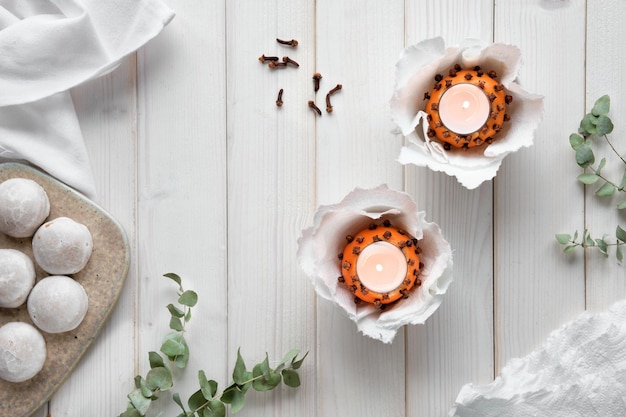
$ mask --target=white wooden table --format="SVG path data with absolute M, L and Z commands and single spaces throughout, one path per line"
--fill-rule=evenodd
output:
M 510 358 L 523 356 L 540 346 L 550 332 L 586 309 L 600 312 L 626 295 L 626 268 L 594 252 L 565 257 L 553 234 L 589 228 L 597 234 L 613 231 L 622 218 L 574 180 L 579 171 L 567 139 L 598 96 L 610 94 L 618 148 L 625 150 L 626 110 L 624 77 L 626 25 L 626 3 L 619 0 L 445 0 L 274 0 L 165 0 L 178 14 L 163 33 L 111 74 L 72 91 L 97 181 L 100 203 L 124 225 L 132 246 L 132 265 L 123 294 L 104 330 L 75 371 L 38 416 L 112 416 L 123 411 L 136 374 L 148 370 L 147 351 L 158 350 L 170 318 L 164 306 L 171 301 L 176 288 L 160 275 L 171 271 L 182 275 L 186 287 L 198 291 L 200 298 L 187 332 L 193 356 L 185 372 L 178 375 L 174 388 L 186 399 L 195 389 L 198 369 L 222 383 L 229 383 L 238 347 L 250 363 L 265 357 L 279 359 L 291 347 L 311 352 L 302 369 L 302 386 L 296 390 L 283 387 L 267 394 L 250 393 L 241 416 L 446 416 L 462 384 L 490 382 Z M 526 90 L 545 95 L 545 116 L 532 147 L 507 157 L 495 180 L 469 192 L 448 176 L 395 163 L 403 140 L 389 116 L 388 101 L 393 91 L 396 60 L 404 47 L 441 34 L 449 45 L 468 37 L 519 45 L 525 62 L 519 78 Z M 430 220 L 438 223 L 454 249 L 454 281 L 442 306 L 425 325 L 405 327 L 391 346 L 363 337 L 340 311 L 318 297 L 296 263 L 297 237 L 310 224 L 317 205 L 336 203 L 353 188 L 382 185 L 409 192 Z M 317 118 L 305 103 L 314 98 L 311 76 L 318 70 L 324 76 L 316 102 L 322 105 L 325 92 L 339 82 L 345 88 L 333 98 L 335 112 Z M 273 72 L 256 60 L 261 55 L 288 55 L 300 63 L 300 68 Z M 167 397 L 152 408 L 174 417 L 179 410 Z M 276 37 L 299 40 L 296 50 L 278 46 Z M 284 88 L 283 108 L 274 105 L 279 88 Z

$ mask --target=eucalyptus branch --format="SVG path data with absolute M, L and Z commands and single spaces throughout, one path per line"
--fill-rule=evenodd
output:
M 596 159 L 592 147 L 593 143 L 592 138 L 602 136 L 619 159 L 626 165 L 626 161 L 615 148 L 607 135 L 613 131 L 614 125 L 608 115 L 610 107 L 610 97 L 606 95 L 599 98 L 595 103 L 590 113 L 586 114 L 581 121 L 578 133 L 571 134 L 569 138 L 570 146 L 574 149 L 577 163 L 584 171 L 577 176 L 578 181 L 587 186 L 593 185 L 602 180 L 602 185 L 594 193 L 599 197 L 606 197 L 614 195 L 616 191 L 621 192 L 626 192 L 626 168 L 619 184 L 602 174 L 602 170 L 608 161 L 602 157 L 596 169 L 594 165 Z M 592 238 L 586 228 L 578 242 L 578 230 L 572 236 L 568 234 L 555 234 L 556 240 L 565 247 L 563 252 L 568 253 L 579 247 L 585 249 L 593 247 L 597 248 L 603 255 L 608 256 L 608 248 L 614 245 L 616 257 L 621 264 L 623 257 L 622 246 L 626 241 L 626 232 L 618 225 L 615 232 L 615 241 L 607 241 L 606 233 L 602 238 Z M 626 209 L 626 199 L 616 205 L 618 210 Z M 587 172 L 588 168 L 593 172 Z
M 207 379 L 204 371 L 198 371 L 198 380 L 200 387 L 187 401 L 187 411 L 178 393 L 173 394 L 172 399 L 183 411 L 178 417 L 224 417 L 226 413 L 226 404 L 230 404 L 232 413 L 238 412 L 245 404 L 244 396 L 250 387 L 257 391 L 268 391 L 277 387 L 282 382 L 289 387 L 298 387 L 301 382 L 297 371 L 301 366 L 308 353 L 298 359 L 299 350 L 294 349 L 288 352 L 275 369 L 270 368 L 267 353 L 264 361 L 254 366 L 252 373 L 247 370 L 243 359 L 238 349 L 237 359 L 233 373 L 233 382 L 218 394 L 216 381 Z M 169 303 L 166 307 L 171 315 L 169 326 L 172 332 L 165 336 L 160 350 L 171 363 L 180 368 L 185 368 L 189 359 L 189 348 L 184 337 L 185 327 L 191 318 L 191 308 L 195 306 L 198 300 L 197 294 L 192 291 L 185 291 L 182 286 L 182 280 L 178 275 L 170 273 L 163 275 L 178 284 L 178 306 Z M 158 352 L 148 352 L 150 368 L 145 378 L 139 375 L 135 377 L 136 389 L 128 395 L 129 402 L 126 410 L 118 417 L 144 417 L 153 401 L 159 400 L 158 394 L 164 391 L 169 391 L 173 386 L 172 371 Z

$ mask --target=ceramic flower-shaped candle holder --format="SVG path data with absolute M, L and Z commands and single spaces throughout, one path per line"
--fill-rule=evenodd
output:
M 409 143 L 401 149 L 399 163 L 426 166 L 435 171 L 441 171 L 456 178 L 465 188 L 472 189 L 495 176 L 504 158 L 509 154 L 532 145 L 535 131 L 541 120 L 543 112 L 543 97 L 526 91 L 515 82 L 521 63 L 521 53 L 517 47 L 503 44 L 487 44 L 474 40 L 467 40 L 460 46 L 446 48 L 443 39 L 436 38 L 423 41 L 404 50 L 396 66 L 396 87 L 390 104 L 392 117 Z
M 440 305 L 451 281 L 452 256 L 450 247 L 436 224 L 425 221 L 425 214 L 418 211 L 415 203 L 407 193 L 391 190 L 385 185 L 372 189 L 356 189 L 350 193 L 338 204 L 321 206 L 316 213 L 313 226 L 305 230 L 298 242 L 298 261 L 312 283 L 318 295 L 334 303 L 345 312 L 363 334 L 386 343 L 391 343 L 397 331 L 402 325 L 424 323 Z

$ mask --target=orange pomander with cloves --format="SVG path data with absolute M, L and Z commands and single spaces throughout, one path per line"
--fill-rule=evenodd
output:
M 504 122 L 511 119 L 506 112 L 508 104 L 512 102 L 512 96 L 506 94 L 504 86 L 497 81 L 497 75 L 495 71 L 484 72 L 478 65 L 472 69 L 463 69 L 458 64 L 450 70 L 448 75 L 436 74 L 435 79 L 435 85 L 430 92 L 425 93 L 427 119 L 429 126 L 427 134 L 430 139 L 435 139 L 443 143 L 446 150 L 456 147 L 465 149 L 491 143 L 502 128 Z M 472 100 L 460 99 L 459 104 L 463 109 L 458 110 L 456 115 L 446 118 L 444 111 L 450 113 L 452 92 L 464 89 Z M 460 120 L 465 115 L 461 111 L 472 112 L 468 119 L 475 118 L 472 122 L 453 123 L 455 117 Z M 478 112 L 470 107 L 472 105 L 480 108 Z
M 421 285 L 420 273 L 423 267 L 419 255 L 421 251 L 418 245 L 419 241 L 403 230 L 393 227 L 388 219 L 381 224 L 379 225 L 373 223 L 367 228 L 354 235 L 346 236 L 347 244 L 344 249 L 339 255 L 342 275 L 338 278 L 340 283 L 344 283 L 355 296 L 355 303 L 365 302 L 370 303 L 383 310 L 392 303 L 404 298 L 408 298 L 411 290 Z

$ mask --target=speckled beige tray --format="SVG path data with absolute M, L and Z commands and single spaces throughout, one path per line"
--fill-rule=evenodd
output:
M 120 225 L 105 211 L 80 194 L 44 173 L 25 165 L 13 163 L 0 164 L 0 182 L 13 177 L 29 178 L 39 183 L 47 192 L 51 205 L 51 211 L 48 220 L 62 216 L 69 217 L 86 225 L 93 236 L 93 253 L 87 265 L 82 271 L 72 276 L 86 289 L 89 300 L 89 307 L 85 319 L 76 330 L 59 334 L 49 334 L 42 332 L 47 344 L 48 355 L 42 371 L 31 380 L 20 383 L 13 383 L 0 380 L 0 416 L 23 417 L 30 416 L 44 404 L 68 377 L 100 331 L 112 310 L 119 296 L 129 268 L 130 252 L 127 237 Z M 0 248 L 13 248 L 21 250 L 34 260 L 31 248 L 31 238 L 15 239 L 0 233 Z M 15 309 L 0 308 L 0 325 L 13 321 L 22 321 L 31 323 L 25 305 Z M 49 275 L 36 265 L 37 280 Z

